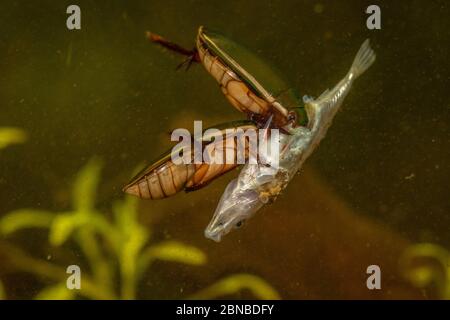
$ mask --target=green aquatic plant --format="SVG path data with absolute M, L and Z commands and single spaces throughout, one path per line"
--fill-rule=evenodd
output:
M 6 295 L 4 289 L 3 283 L 0 280 L 0 300 L 2 300 L 6 299 Z
M 402 255 L 399 262 L 401 272 L 408 281 L 415 286 L 421 289 L 434 289 L 437 293 L 438 297 L 445 300 L 450 300 L 450 252 L 438 245 L 430 243 L 420 243 L 408 247 Z
M 27 139 L 27 135 L 25 131 L 21 129 L 13 127 L 0 127 L 0 150 L 14 144 L 24 143 Z
M 277 291 L 272 288 L 268 283 L 259 277 L 248 274 L 236 274 L 225 278 L 189 297 L 189 299 L 212 299 L 227 295 L 231 295 L 242 290 L 248 289 L 256 298 L 264 300 L 277 300 L 281 298 Z
M 130 197 L 114 202 L 112 206 L 112 222 L 95 207 L 96 191 L 100 179 L 101 161 L 93 158 L 77 175 L 72 190 L 72 209 L 64 212 L 55 212 L 32 209 L 21 209 L 6 214 L 0 221 L 0 233 L 6 236 L 19 230 L 31 228 L 45 228 L 49 230 L 49 243 L 55 247 L 59 247 L 71 240 L 79 247 L 89 266 L 90 274 L 83 271 L 80 290 L 68 290 L 66 283 L 68 276 L 65 268 L 41 259 L 36 259 L 15 246 L 3 245 L 0 249 L 7 254 L 8 260 L 20 270 L 52 280 L 56 283 L 45 288 L 37 295 L 35 299 L 72 299 L 79 296 L 91 299 L 136 299 L 136 287 L 144 273 L 154 261 L 159 260 L 182 263 L 194 266 L 204 265 L 207 260 L 206 255 L 198 248 L 173 240 L 150 244 L 151 230 L 138 223 L 137 204 L 136 198 Z M 255 276 L 246 274 L 231 276 L 194 295 L 192 298 L 205 297 L 211 298 L 231 294 L 246 288 L 259 298 L 270 299 L 279 298 L 278 294 L 263 280 Z M 115 288 L 117 278 L 121 288 Z

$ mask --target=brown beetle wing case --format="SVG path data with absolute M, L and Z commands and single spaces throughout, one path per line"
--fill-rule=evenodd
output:
M 146 168 L 133 178 L 131 182 L 123 188 L 124 192 L 145 199 L 162 199 L 173 195 L 182 190 L 191 191 L 199 189 L 205 186 L 218 177 L 228 172 L 247 160 L 250 154 L 249 142 L 250 138 L 245 134 L 237 134 L 240 132 L 246 133 L 246 129 L 257 129 L 253 124 L 241 124 L 243 125 L 221 129 L 215 139 L 211 139 L 210 141 L 202 140 L 202 160 L 198 163 L 193 162 L 195 149 L 191 148 L 187 153 L 183 154 L 183 159 L 191 160 L 187 163 L 173 163 L 171 155 L 181 150 L 179 149 L 172 149 L 157 161 Z M 237 153 L 241 153 L 240 158 Z

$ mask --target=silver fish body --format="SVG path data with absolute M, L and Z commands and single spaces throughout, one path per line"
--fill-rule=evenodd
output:
M 217 241 L 221 241 L 222 237 L 232 230 L 241 226 L 243 222 L 255 214 L 266 203 L 273 202 L 301 167 L 305 161 L 318 145 L 325 135 L 350 88 L 354 80 L 370 67 L 375 60 L 375 55 L 367 39 L 360 48 L 347 75 L 331 90 L 326 90 L 321 96 L 316 99 L 305 97 L 304 101 L 309 120 L 308 126 L 293 127 L 285 128 L 290 134 L 280 134 L 280 154 L 278 170 L 258 164 L 249 164 L 245 165 L 238 177 L 229 183 L 221 198 L 211 221 L 205 230 L 205 237 Z

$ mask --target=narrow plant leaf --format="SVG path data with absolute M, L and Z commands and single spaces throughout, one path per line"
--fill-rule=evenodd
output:
M 0 127 L 0 150 L 9 146 L 9 145 L 23 143 L 27 140 L 27 135 L 25 131 L 21 129 L 12 127 Z
M 44 288 L 35 298 L 37 300 L 71 300 L 75 298 L 75 292 L 74 290 L 70 290 L 67 288 L 65 283 L 61 283 L 55 285 Z
M 96 158 L 92 158 L 79 172 L 76 177 L 75 182 L 73 188 L 73 201 L 74 209 L 87 214 L 91 212 L 94 208 L 96 196 L 96 190 L 98 186 L 100 177 L 100 173 L 102 166 L 102 164 L 100 160 Z
M 0 279 L 0 300 L 6 300 L 6 295 L 2 281 Z
M 50 212 L 32 209 L 21 209 L 9 213 L 0 219 L 0 233 L 7 235 L 21 229 L 28 228 L 49 228 L 51 225 L 53 220 L 56 215 Z
M 63 244 L 71 235 L 75 230 L 84 224 L 88 221 L 84 215 L 69 213 L 59 215 L 54 219 L 50 229 L 49 237 L 49 241 L 51 245 L 55 246 L 59 246 Z
M 437 288 L 439 298 L 444 299 L 450 299 L 450 253 L 444 248 L 438 245 L 431 243 L 419 243 L 408 247 L 402 255 L 399 260 L 400 271 L 405 279 L 415 286 L 422 289 L 434 287 Z
M 206 255 L 199 249 L 195 247 L 183 244 L 183 243 L 175 241 L 167 241 L 151 246 L 145 250 L 144 250 L 140 258 L 139 267 L 141 271 L 145 270 L 152 261 L 157 259 L 160 260 L 183 263 L 190 265 L 202 265 L 206 263 L 207 259 Z
M 254 275 L 246 274 L 235 274 L 218 281 L 212 285 L 189 297 L 189 299 L 212 299 L 235 294 L 245 289 L 249 290 L 257 299 L 268 300 L 281 299 L 281 298 L 277 291 L 263 279 Z

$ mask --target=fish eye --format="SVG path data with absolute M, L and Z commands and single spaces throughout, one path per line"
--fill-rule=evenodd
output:
M 235 225 L 236 228 L 239 228 L 243 225 L 244 221 L 245 220 L 242 220 L 238 221 Z

